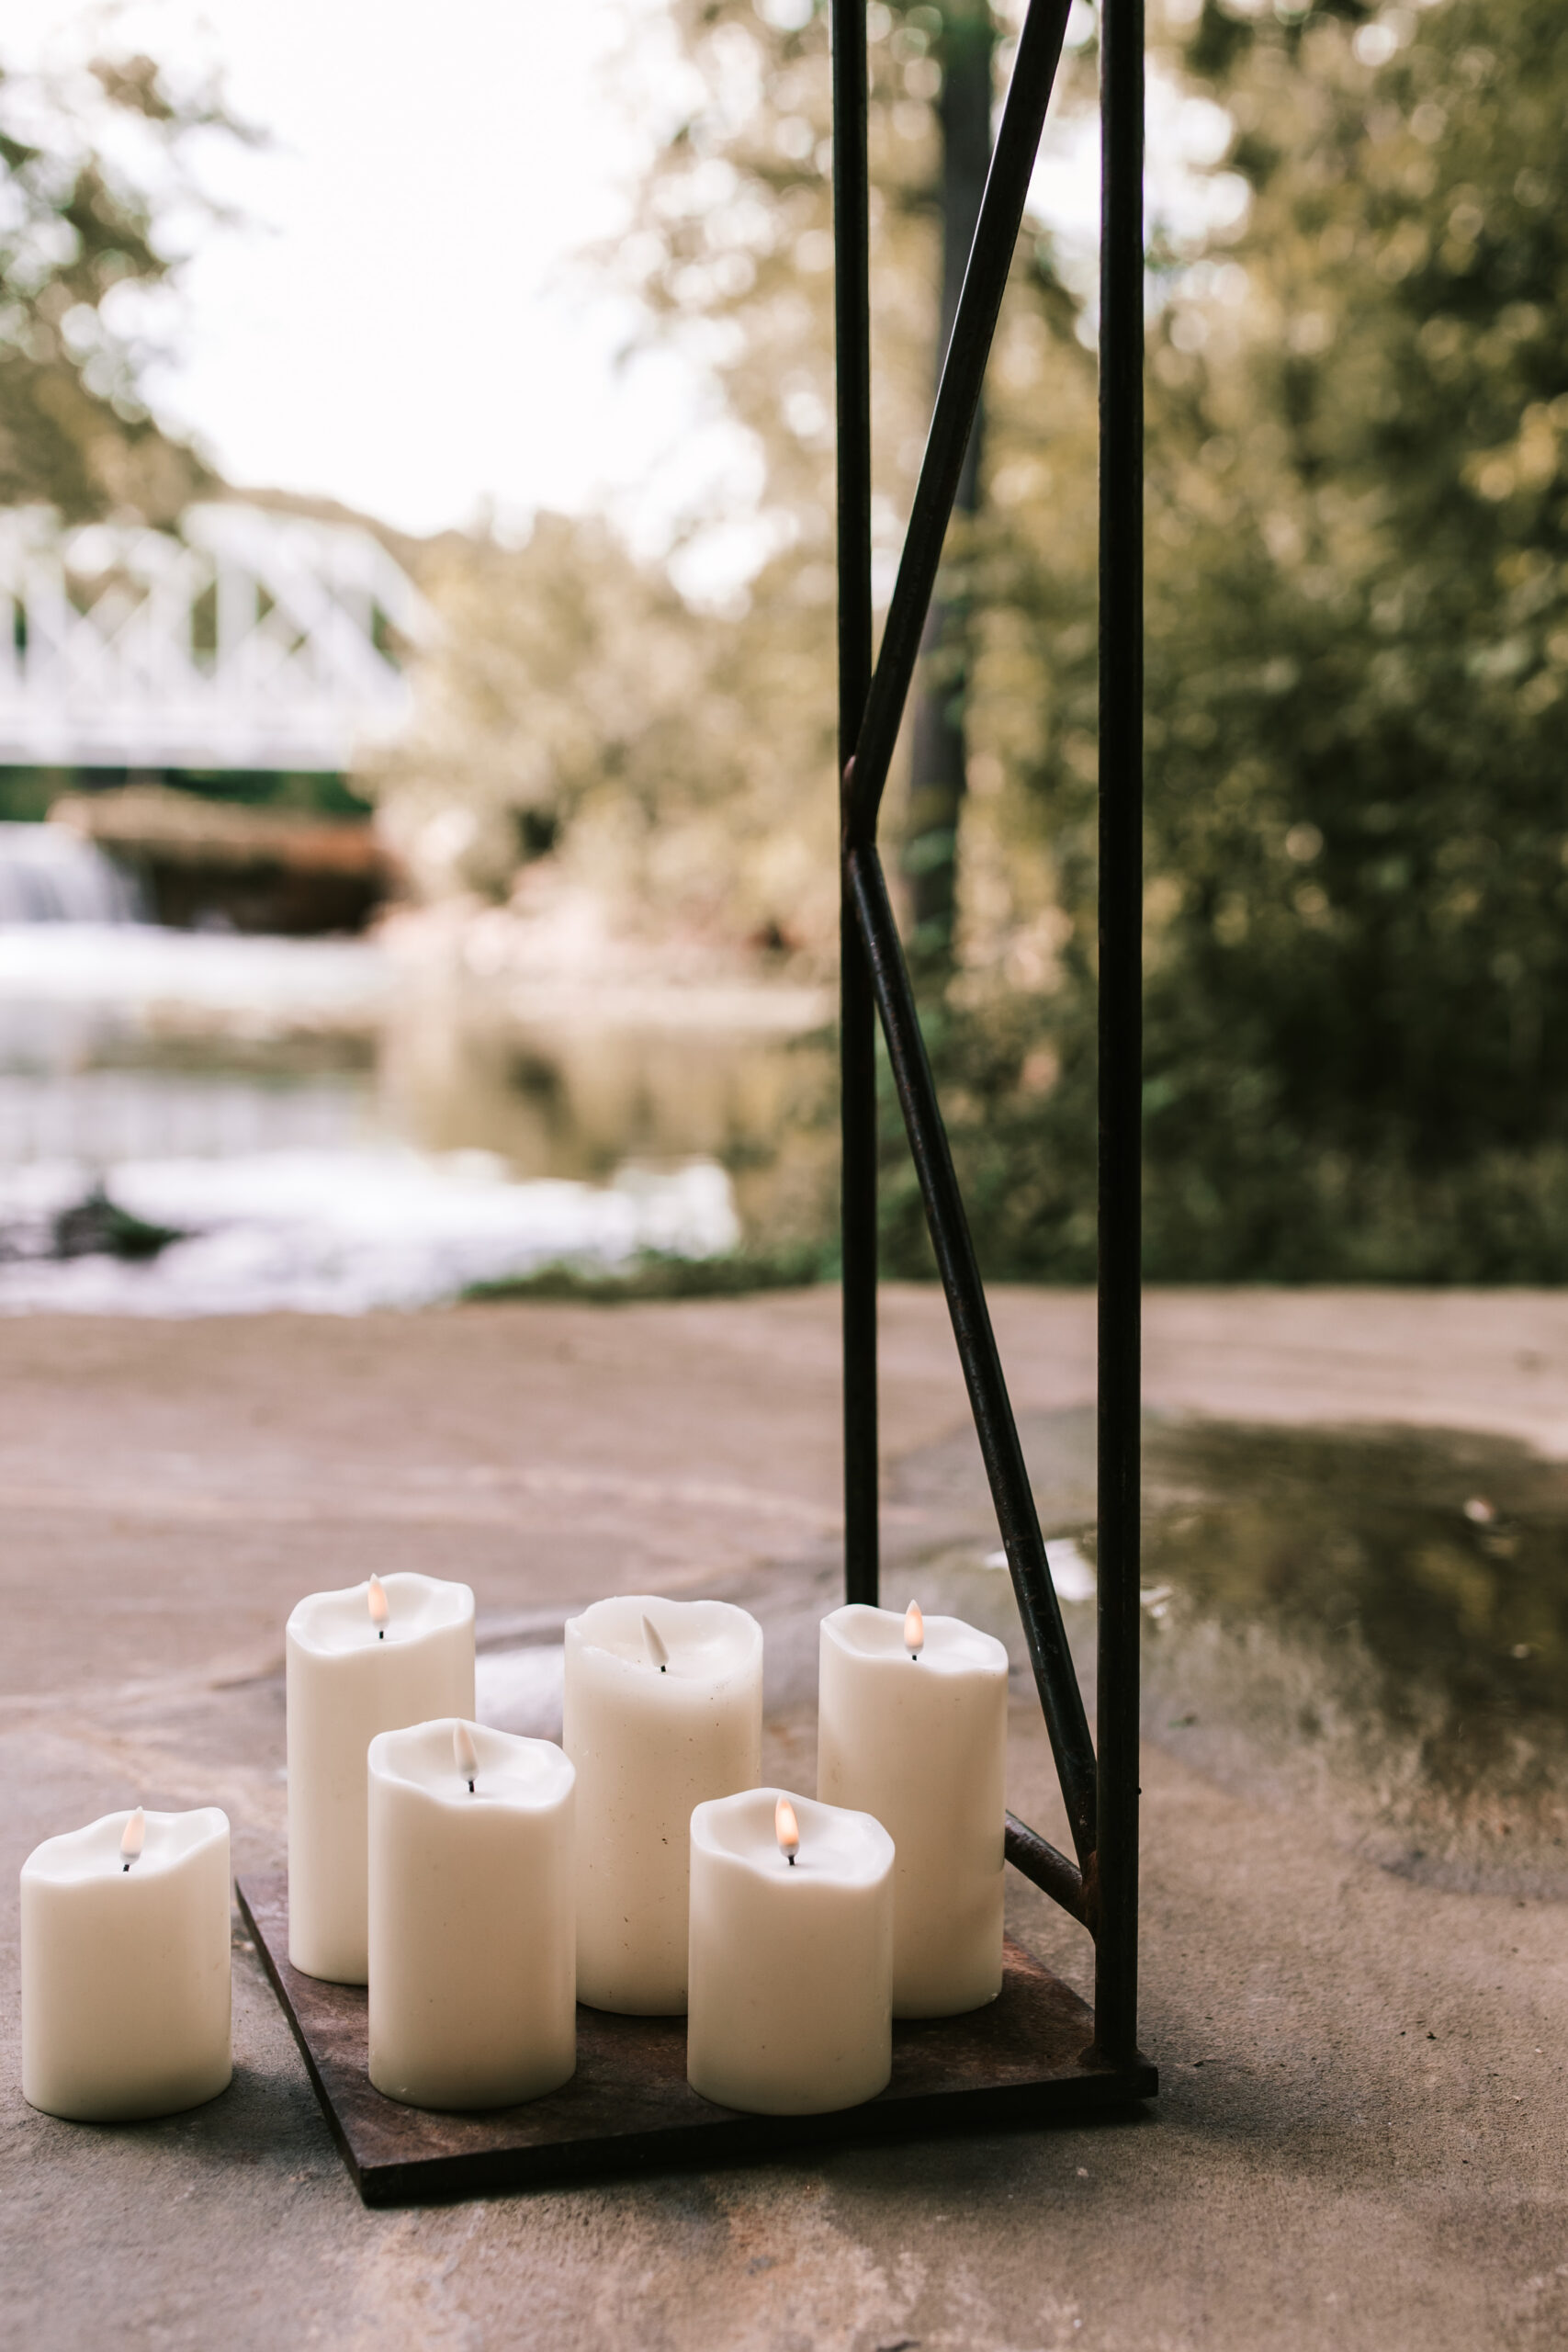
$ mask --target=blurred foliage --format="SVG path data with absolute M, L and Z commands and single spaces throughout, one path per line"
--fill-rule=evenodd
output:
M 801 1244 L 773 1250 L 745 1250 L 701 1259 L 675 1257 L 660 1251 L 642 1251 L 627 1268 L 612 1271 L 559 1261 L 529 1273 L 470 1284 L 462 1295 L 467 1303 L 523 1299 L 611 1306 L 651 1301 L 740 1296 L 766 1291 L 806 1287 L 838 1276 L 836 1255 L 829 1246 Z
M 625 931 L 773 949 L 808 945 L 825 922 L 816 899 L 836 904 L 831 800 L 816 824 L 800 786 L 804 737 L 818 776 L 823 763 L 791 636 L 750 629 L 733 616 L 694 613 L 661 566 L 639 561 L 604 522 L 542 514 L 522 546 L 449 537 L 422 568 L 422 581 L 444 623 L 439 654 L 423 667 L 414 730 L 362 781 L 379 799 L 384 827 L 419 886 L 431 896 L 454 888 L 501 897 L 533 881 L 547 855 L 552 880 L 603 900 Z
M 1154 1279 L 1562 1280 L 1568 1272 L 1568 823 L 1562 746 L 1568 653 L 1568 247 L 1562 208 L 1568 22 L 1547 0 L 1523 0 L 1504 15 L 1459 0 L 1420 13 L 1320 7 L 1291 17 L 1224 12 L 1209 0 L 1179 64 L 1230 111 L 1236 135 L 1222 169 L 1246 176 L 1251 203 L 1201 254 L 1165 253 L 1166 300 L 1153 331 L 1149 451 L 1147 1269 Z M 1087 534 L 1065 563 L 1059 501 L 1043 486 L 993 514 L 976 588 L 1035 689 L 1039 745 L 1017 769 L 1055 869 L 1057 976 L 1032 1005 L 992 996 L 953 1002 L 935 1045 L 983 1253 L 996 1272 L 1086 1279 L 1093 1273 L 1093 656 Z M 907 1183 L 896 1180 L 888 1209 L 894 1263 L 920 1262 Z M 1046 435 L 1045 460 L 1075 445 Z
M 649 342 L 675 342 L 711 373 L 756 465 L 750 493 L 727 481 L 693 511 L 670 568 L 638 565 L 603 525 L 544 516 L 525 547 L 446 541 L 421 578 L 448 623 L 441 655 L 428 667 L 418 736 L 373 782 L 398 842 L 424 887 L 508 891 L 518 858 L 549 849 L 557 869 L 617 905 L 624 921 L 780 948 L 825 971 L 838 953 L 830 88 L 827 12 L 784 0 L 670 0 L 671 44 L 646 92 L 629 77 L 649 68 L 640 43 L 627 53 L 628 101 L 663 110 L 669 130 L 644 180 L 630 232 L 598 257 L 610 280 L 637 299 Z M 874 487 L 872 531 L 881 593 L 889 588 L 923 446 L 937 342 L 941 288 L 940 8 L 874 3 L 870 12 Z M 670 584 L 715 536 L 740 533 L 757 558 L 748 587 L 713 608 L 685 603 Z M 1033 396 L 1037 322 L 1021 320 L 990 444 L 1006 465 L 1010 408 Z M 964 837 L 981 899 L 1016 844 L 988 850 L 983 816 Z M 1071 329 L 1071 310 L 1032 246 L 1021 260 Z M 1000 773 L 982 725 L 978 775 Z
M 830 59 L 827 7 L 811 0 L 669 0 L 686 101 L 644 185 L 635 228 L 613 259 L 618 277 L 649 307 L 655 334 L 682 341 L 715 369 L 729 415 L 750 435 L 761 473 L 755 524 L 769 548 L 735 628 L 734 673 L 743 693 L 759 674 L 778 684 L 763 729 L 773 775 L 761 800 L 769 820 L 808 848 L 808 895 L 774 915 L 775 930 L 827 962 L 836 956 L 836 688 Z M 974 196 L 953 183 L 942 117 L 950 54 L 1009 63 L 1010 18 L 968 0 L 871 0 L 868 11 L 874 584 L 880 600 L 890 593 L 924 446 L 942 327 L 945 209 Z M 937 597 L 960 625 L 935 636 L 924 718 L 929 790 L 910 808 L 911 880 L 930 891 L 929 964 L 939 973 L 949 964 L 954 804 L 938 714 L 949 716 L 974 795 L 992 793 L 1021 680 L 1002 663 L 985 668 L 969 618 L 970 522 L 956 517 Z M 1047 240 L 1024 239 L 987 399 L 987 475 L 1002 488 L 1038 462 L 1043 351 L 1076 324 Z M 1035 929 L 1046 922 L 1049 858 L 988 806 L 964 819 L 965 956 L 1043 971 Z M 1063 62 L 1063 103 L 1070 108 L 1092 94 L 1092 62 L 1081 49 Z M 1092 372 L 1077 345 L 1066 416 L 1093 420 Z M 906 745 L 884 830 L 898 831 Z
M 702 695 L 706 650 L 682 602 L 662 573 L 638 565 L 606 526 L 544 514 L 520 548 L 483 539 L 441 541 L 423 577 L 444 622 L 440 659 L 425 671 L 415 729 L 389 753 L 375 779 L 388 828 L 415 874 L 433 890 L 450 884 L 503 893 L 523 858 L 599 820 L 624 835 L 644 831 L 654 808 L 668 804 L 672 818 L 686 785 L 702 791 L 711 782 L 713 744 L 698 759 L 686 720 Z
M 0 71 L 0 505 L 46 501 L 72 519 L 127 509 L 153 523 L 167 524 L 212 481 L 197 456 L 162 431 L 145 407 L 140 382 L 149 357 L 147 298 L 171 283 L 178 266 L 164 237 L 164 220 L 177 209 L 210 212 L 194 177 L 189 158 L 201 132 L 252 138 L 227 111 L 215 87 L 177 87 L 146 55 L 104 55 L 61 73 Z

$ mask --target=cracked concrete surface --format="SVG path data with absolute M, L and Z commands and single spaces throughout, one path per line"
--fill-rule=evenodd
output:
M 235 2086 L 206 2109 L 131 2129 L 70 2126 L 33 2113 L 17 2091 L 16 1869 L 37 1839 L 125 1803 L 225 1805 L 241 1870 L 283 1859 L 281 1623 L 299 1593 L 381 1566 L 426 1566 L 472 1581 L 491 1639 L 523 1638 L 606 1589 L 725 1589 L 756 1605 L 770 1631 L 770 1770 L 809 1786 L 814 1618 L 831 1599 L 838 1449 L 834 1295 L 626 1308 L 498 1306 L 346 1322 L 287 1317 L 175 1325 L 10 1321 L 0 1355 L 0 1498 L 4 1498 L 0 1928 L 0 2229 L 7 2341 L 30 2351 L 293 2345 L 493 2352 L 513 2346 L 1007 2352 L 1546 2347 L 1568 2339 L 1568 2220 L 1562 2110 L 1568 1957 L 1557 1905 L 1436 1891 L 1358 1860 L 1323 1824 L 1215 1786 L 1156 1747 L 1145 1752 L 1144 2042 L 1162 2068 L 1162 2097 L 1144 2118 L 387 2213 L 362 2210 L 328 2136 L 277 2007 L 242 1938 L 235 1954 Z M 1243 1293 L 1151 1298 L 1148 1395 L 1168 1408 L 1303 1421 L 1407 1420 L 1507 1432 L 1568 1454 L 1568 1302 L 1551 1296 Z M 995 1542 L 943 1465 L 965 1413 L 939 1297 L 894 1290 L 884 1307 L 891 1591 L 939 1555 Z M 1021 1412 L 1058 1413 L 1091 1394 L 1093 1305 L 1079 1295 L 1002 1293 L 996 1318 Z M 1015 1807 L 1060 1838 L 1043 1732 L 1021 1696 L 1010 1763 Z M 1088 1949 L 1073 1924 L 1017 1883 L 1012 1926 L 1051 1964 L 1081 1984 Z

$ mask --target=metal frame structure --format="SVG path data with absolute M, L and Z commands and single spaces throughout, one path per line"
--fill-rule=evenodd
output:
M 876 1022 L 880 1017 L 1057 1771 L 1077 1860 L 1009 1815 L 1007 1858 L 1089 1928 L 1095 1943 L 1095 2051 L 1113 2065 L 1136 2056 L 1138 1672 L 1139 1672 L 1144 0 L 1100 0 L 1102 197 L 1100 320 L 1099 1583 L 1098 1753 L 1071 1658 L 876 842 L 877 821 L 1063 44 L 1070 0 L 1030 0 L 952 333 L 900 563 L 875 665 L 872 658 L 867 0 L 832 0 L 838 432 L 840 762 L 841 771 L 841 1220 L 847 1600 L 875 1603 L 878 1596 Z

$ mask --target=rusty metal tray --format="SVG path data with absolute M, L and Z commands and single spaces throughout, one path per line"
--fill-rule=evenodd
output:
M 416 2204 L 500 2190 L 694 2165 L 714 2166 L 766 2158 L 802 2147 L 998 2128 L 1128 2105 L 1156 2094 L 1157 2073 L 1145 2059 L 1112 2067 L 1089 2051 L 1093 2017 L 1080 1998 L 1010 1939 L 1002 1993 L 995 2004 L 959 2018 L 895 2024 L 893 2081 L 874 2101 L 826 2116 L 778 2117 L 740 2114 L 701 2098 L 686 2083 L 684 2019 L 630 2018 L 579 2007 L 577 2074 L 560 2091 L 515 2108 L 476 2114 L 439 2114 L 400 2104 L 380 2095 L 367 2080 L 367 2007 L 365 1989 L 324 1983 L 296 1972 L 288 1962 L 287 1877 L 280 1874 L 237 1881 L 240 1907 L 288 2019 L 326 2118 L 361 2196 L 369 2206 Z

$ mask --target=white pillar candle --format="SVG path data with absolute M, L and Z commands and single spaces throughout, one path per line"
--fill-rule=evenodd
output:
M 338 1983 L 365 1984 L 367 1971 L 367 1752 L 378 1734 L 441 1716 L 474 1715 L 474 1600 L 468 1585 L 401 1572 L 341 1590 L 313 1594 L 299 1602 L 288 1619 L 286 1636 L 289 1938 L 289 1959 L 302 1973 Z
M 508 2106 L 559 2087 L 575 2069 L 575 1926 L 572 1863 L 573 1768 L 558 1746 L 450 1719 L 378 1735 L 368 1749 L 369 2080 L 387 2096 L 421 2107 L 456 2110 Z
M 780 2114 L 826 2113 L 863 2102 L 885 2088 L 890 2076 L 895 1856 L 893 1839 L 874 1817 L 770 1790 L 755 1790 L 696 1807 L 691 1823 L 689 2082 L 703 2097 L 742 2111 Z
M 231 2081 L 230 1826 L 221 1810 L 208 1808 L 184 1813 L 117 1813 L 38 1846 L 20 1871 L 23 2096 L 34 2108 L 72 2120 L 110 2122 L 174 2113 L 211 2099 Z
M 818 1791 L 823 1802 L 863 1809 L 882 1822 L 896 1842 L 894 2015 L 901 2018 L 964 2013 L 997 1997 L 1002 1979 L 1008 1659 L 1002 1643 L 956 1619 L 851 1604 L 828 1615 L 820 1631 Z
M 760 1776 L 762 1691 L 762 1631 L 750 1613 L 729 1604 L 636 1596 L 603 1600 L 566 1624 L 563 1744 L 577 1770 L 578 1996 L 591 2006 L 628 2014 L 674 2015 L 686 2007 L 690 1820 L 696 1804 L 754 1785 Z

